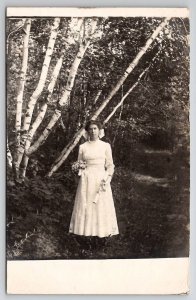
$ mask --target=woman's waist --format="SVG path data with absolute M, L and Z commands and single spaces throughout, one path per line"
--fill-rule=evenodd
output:
M 87 162 L 86 170 L 92 172 L 96 172 L 94 173 L 99 172 L 105 172 L 105 165 L 102 163 L 92 163 L 88 164 Z
M 89 159 L 87 160 L 86 161 L 86 165 L 87 167 L 98 166 L 104 168 L 105 166 L 105 160 L 103 159 Z

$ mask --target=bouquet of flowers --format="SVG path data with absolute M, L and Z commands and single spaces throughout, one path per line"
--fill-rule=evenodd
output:
M 86 169 L 86 161 L 80 160 L 75 162 L 74 162 L 71 167 L 73 173 L 79 175 L 77 176 L 81 176 L 82 172 L 82 171 Z

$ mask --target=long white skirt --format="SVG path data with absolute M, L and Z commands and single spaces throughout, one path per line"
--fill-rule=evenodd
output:
M 80 235 L 88 236 L 92 236 L 105 237 L 118 234 L 119 232 L 118 228 L 116 215 L 112 193 L 110 184 L 106 184 L 106 190 L 98 194 L 99 189 L 101 181 L 106 175 L 106 171 L 102 165 L 94 165 L 88 167 L 82 174 L 80 178 L 76 193 L 75 201 L 72 215 L 70 225 L 69 232 Z M 94 203 L 95 199 L 98 200 Z

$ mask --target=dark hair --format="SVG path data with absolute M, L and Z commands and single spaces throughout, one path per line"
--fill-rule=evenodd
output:
M 102 125 L 100 121 L 95 120 L 92 120 L 88 121 L 85 127 L 85 130 L 88 131 L 90 126 L 93 125 L 95 125 L 100 129 L 98 130 L 102 129 Z

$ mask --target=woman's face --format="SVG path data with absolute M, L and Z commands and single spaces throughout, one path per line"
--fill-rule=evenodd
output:
M 100 131 L 97 125 L 96 124 L 92 124 L 89 126 L 88 133 L 90 137 L 90 140 L 94 140 L 98 139 L 99 135 L 99 131 Z

